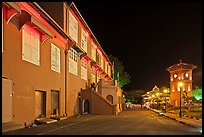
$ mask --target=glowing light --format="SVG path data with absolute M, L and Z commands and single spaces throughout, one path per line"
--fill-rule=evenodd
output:
M 159 94 L 157 91 L 156 96 L 159 96 L 160 93 Z
M 164 93 L 167 93 L 167 89 L 164 89 Z
M 181 83 L 180 81 L 178 84 L 179 87 L 182 87 L 183 85 L 182 81 Z
M 39 96 L 39 92 L 35 92 L 35 96 Z
M 188 86 L 188 91 L 190 91 L 190 86 Z
M 189 77 L 189 74 L 187 73 L 184 75 L 187 77 Z

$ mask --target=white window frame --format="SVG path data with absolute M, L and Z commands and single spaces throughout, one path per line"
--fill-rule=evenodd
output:
M 104 63 L 103 65 L 104 61 L 103 55 L 101 55 L 101 67 L 103 71 L 104 67 L 103 69 L 104 65 Z
M 91 82 L 94 82 L 95 84 L 96 80 L 96 70 L 91 69 Z
M 107 62 L 105 60 L 105 66 L 104 70 L 105 68 L 105 73 L 109 72 L 107 70 Z
M 87 62 L 86 61 L 82 59 L 81 62 L 81 78 L 85 80 L 87 80 Z
M 87 34 L 82 27 L 81 32 L 81 46 L 84 51 L 87 52 Z
M 26 61 L 39 66 L 40 64 L 40 34 L 32 28 L 26 25 L 24 25 L 22 29 L 22 60 Z
M 69 34 L 73 40 L 77 43 L 78 43 L 78 22 L 75 18 L 73 14 L 72 15 L 71 11 L 69 11 Z
M 108 75 L 111 76 L 111 67 L 112 66 L 108 65 Z
M 59 48 L 55 45 L 52 43 L 51 44 L 51 70 L 55 71 L 56 72 L 60 73 L 60 59 L 61 61 L 60 56 L 60 48 Z
M 92 46 L 91 55 L 93 56 L 91 56 L 94 61 L 96 61 L 96 49 L 94 44 L 92 42 Z
M 100 72 L 98 71 L 96 71 L 97 78 L 97 82 L 95 83 L 98 83 L 100 79 Z
M 69 72 L 75 75 L 78 75 L 78 66 L 77 68 L 78 62 L 78 53 L 72 48 L 70 48 L 69 51 Z

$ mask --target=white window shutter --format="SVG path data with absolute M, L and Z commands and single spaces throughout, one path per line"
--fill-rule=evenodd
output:
M 74 16 L 73 16 L 71 12 L 69 12 L 69 33 L 73 40 L 75 40 L 76 43 L 78 43 L 78 23 Z
M 60 48 L 59 48 L 52 43 L 51 44 L 51 70 L 55 71 L 56 72 L 60 73 Z

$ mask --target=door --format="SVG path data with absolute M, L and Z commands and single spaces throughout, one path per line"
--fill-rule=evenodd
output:
M 89 101 L 88 100 L 84 100 L 84 112 L 82 113 L 86 114 L 89 113 Z
M 105 98 L 108 100 L 113 104 L 113 96 L 111 95 L 109 95 Z
M 51 93 L 51 115 L 56 116 L 60 115 L 59 114 L 59 91 L 55 90 L 52 90 Z
M 175 100 L 175 106 L 178 106 L 178 100 Z
M 12 80 L 8 79 L 2 78 L 2 123 L 9 122 L 13 121 L 12 120 Z
M 46 117 L 46 93 L 43 91 L 35 91 L 35 117 L 38 118 L 42 117 Z

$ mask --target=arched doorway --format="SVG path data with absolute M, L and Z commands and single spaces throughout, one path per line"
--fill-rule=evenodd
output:
M 89 101 L 87 100 L 83 100 L 83 114 L 88 114 L 89 112 Z
M 105 98 L 108 100 L 112 103 L 113 103 L 113 96 L 111 95 L 109 95 Z
M 178 106 L 178 100 L 175 100 L 175 106 Z

